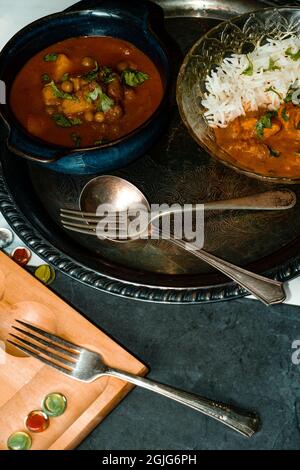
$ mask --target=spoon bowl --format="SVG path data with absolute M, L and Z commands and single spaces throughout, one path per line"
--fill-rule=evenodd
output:
M 96 213 L 100 208 L 107 209 L 109 214 L 123 213 L 128 214 L 135 209 L 143 210 L 147 215 L 151 213 L 150 204 L 142 192 L 135 186 L 126 180 L 116 176 L 107 175 L 103 175 L 95 178 L 86 184 L 81 193 L 79 203 L 81 211 L 88 213 Z M 112 237 L 108 236 L 105 232 L 101 232 L 102 237 L 115 242 L 125 243 L 141 238 L 141 232 L 132 237 L 129 231 L 126 237 L 120 237 L 116 236 Z M 117 224 L 115 233 L 119 232 Z M 148 228 L 144 231 L 147 235 Z

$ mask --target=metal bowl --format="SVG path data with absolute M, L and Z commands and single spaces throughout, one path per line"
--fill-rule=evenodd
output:
M 221 64 L 224 58 L 234 53 L 246 53 L 253 49 L 258 42 L 267 38 L 279 39 L 288 33 L 300 34 L 300 9 L 291 7 L 283 8 L 269 8 L 260 10 L 237 17 L 229 21 L 223 22 L 203 36 L 192 48 L 187 55 L 182 65 L 177 82 L 177 100 L 181 116 L 191 135 L 210 155 L 227 166 L 250 177 L 268 182 L 290 184 L 300 183 L 300 177 L 295 178 L 267 176 L 255 172 L 250 168 L 240 166 L 238 162 L 233 163 L 229 154 L 218 145 L 213 131 L 208 125 L 203 115 L 205 110 L 201 102 L 206 91 L 205 82 L 207 76 L 214 67 Z

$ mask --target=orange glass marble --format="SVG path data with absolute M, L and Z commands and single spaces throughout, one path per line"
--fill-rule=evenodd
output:
M 30 250 L 24 247 L 16 247 L 11 254 L 11 258 L 17 263 L 21 266 L 26 266 L 30 260 L 31 258 L 31 254 Z
M 44 431 L 48 428 L 49 424 L 49 419 L 47 415 L 47 414 L 40 410 L 35 410 L 30 413 L 27 417 L 25 423 L 27 428 L 30 432 L 39 433 Z

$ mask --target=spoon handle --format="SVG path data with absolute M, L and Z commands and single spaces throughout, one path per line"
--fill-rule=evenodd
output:
M 223 201 L 219 201 L 204 203 L 204 210 L 212 210 L 216 209 L 221 210 L 225 209 L 246 210 L 277 210 L 290 209 L 295 206 L 296 202 L 296 197 L 295 193 L 289 190 L 278 190 L 274 191 L 270 191 L 250 196 L 228 200 Z
M 168 241 L 190 252 L 191 254 L 205 262 L 221 272 L 247 290 L 253 295 L 267 305 L 272 305 L 284 302 L 286 298 L 286 292 L 285 294 L 283 283 L 278 281 L 272 280 L 248 271 L 219 258 L 202 250 L 196 250 L 194 246 L 184 241 L 172 238 Z
M 226 200 L 203 203 L 202 207 L 206 210 L 285 210 L 293 208 L 297 201 L 295 193 L 289 190 L 278 190 L 274 191 L 270 191 L 245 197 Z M 183 209 L 181 207 L 164 210 L 156 214 L 152 217 L 150 222 L 152 223 L 159 218 L 162 217 L 173 214 L 194 212 L 196 208 L 195 204 Z

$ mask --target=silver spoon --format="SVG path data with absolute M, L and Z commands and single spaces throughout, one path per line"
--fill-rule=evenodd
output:
M 140 205 L 144 206 L 146 211 L 150 212 L 150 206 L 146 198 L 142 192 L 132 184 L 121 178 L 114 176 L 105 176 L 94 177 L 84 188 L 80 197 L 80 205 L 81 211 L 95 215 L 97 208 L 103 204 L 109 204 L 112 209 L 117 212 L 125 211 L 134 205 Z M 182 240 L 172 238 L 168 241 L 186 250 L 191 254 L 205 262 L 221 272 L 247 290 L 253 295 L 267 305 L 282 303 L 286 298 L 286 296 L 282 282 L 272 280 L 248 271 L 232 264 L 202 250 L 197 250 L 191 245 Z M 296 201 L 294 193 L 287 191 L 275 191 L 276 195 L 276 204 L 272 198 L 272 206 L 278 210 L 282 196 L 284 202 L 283 206 L 293 207 Z M 87 225 L 84 231 L 73 227 L 73 230 L 78 232 L 95 235 L 95 229 Z M 62 220 L 63 225 L 70 230 L 72 230 L 72 224 L 68 226 L 67 221 Z M 251 204 L 245 202 L 247 198 L 243 198 L 242 208 Z M 270 210 L 270 194 L 267 193 L 268 207 Z M 234 208 L 241 208 L 234 199 Z M 255 196 L 255 206 L 257 209 L 257 196 Z M 112 241 L 116 241 L 114 238 L 106 237 Z M 220 206 L 224 209 L 224 201 Z M 266 203 L 260 206 L 267 207 Z M 153 230 L 153 224 L 149 229 Z M 132 240 L 128 237 L 127 242 Z

